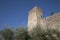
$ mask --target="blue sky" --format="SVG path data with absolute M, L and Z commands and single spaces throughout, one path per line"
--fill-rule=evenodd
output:
M 20 25 L 25 25 L 26 27 L 28 19 L 28 14 L 29 10 L 30 10 L 35 6 L 36 6 L 40 7 L 43 11 L 43 17 L 45 17 L 50 16 L 51 12 L 56 12 L 54 13 L 60 12 L 60 0 L 0 0 L 0 28 L 1 30 L 4 26 L 5 25 L 9 25 L 14 28 L 18 27 Z

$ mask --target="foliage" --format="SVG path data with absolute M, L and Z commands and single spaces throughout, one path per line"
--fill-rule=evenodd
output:
M 53 29 L 51 30 L 47 30 L 47 32 L 46 32 L 48 36 L 48 40 L 60 40 L 60 31 Z
M 27 29 L 23 27 L 20 27 L 20 29 L 16 29 L 15 32 L 15 37 L 14 35 L 15 39 L 16 40 L 28 40 L 28 36 L 29 38 L 28 34 Z
M 11 29 L 7 28 L 6 27 L 3 31 L 3 36 L 4 40 L 13 40 L 13 31 Z
M 54 12 L 51 12 L 51 15 L 54 15 Z
M 46 30 L 41 30 L 43 29 L 39 26 L 37 26 L 37 27 L 33 29 L 33 31 L 30 36 L 31 36 L 31 40 L 60 40 L 60 31 L 54 29 L 50 29 L 45 31 Z
M 36 29 L 35 27 L 31 33 L 31 40 L 45 40 L 46 39 L 45 34 L 45 30 L 44 32 L 40 26 L 37 26 Z
M 0 30 L 0 40 L 2 40 L 2 36 L 1 33 L 2 35 L 2 30 Z
M 11 28 L 7 28 L 3 30 L 3 34 L 4 40 L 60 40 L 60 31 L 54 29 L 50 29 L 46 30 L 46 31 L 41 28 L 42 27 L 37 25 L 36 28 L 33 29 L 29 35 L 27 29 L 28 28 L 23 27 L 17 28 L 14 30 L 9 29 Z

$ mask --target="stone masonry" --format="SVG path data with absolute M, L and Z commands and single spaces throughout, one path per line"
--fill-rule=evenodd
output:
M 53 15 L 49 16 L 45 18 L 42 17 L 43 14 L 42 9 L 36 6 L 31 10 L 29 11 L 28 22 L 28 31 L 33 31 L 31 30 L 37 26 L 35 25 L 39 25 L 44 29 L 56 29 L 60 30 L 60 12 Z

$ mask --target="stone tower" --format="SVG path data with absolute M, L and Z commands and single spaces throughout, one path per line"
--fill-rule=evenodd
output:
M 28 31 L 31 31 L 34 27 L 35 29 L 36 24 L 37 25 L 43 24 L 41 23 L 42 21 L 42 11 L 39 7 L 35 6 L 32 10 L 29 11 L 28 22 Z

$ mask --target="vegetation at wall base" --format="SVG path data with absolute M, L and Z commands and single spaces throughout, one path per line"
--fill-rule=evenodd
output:
M 0 36 L 1 34 L 0 39 L 3 40 L 60 40 L 60 31 L 53 29 L 49 30 L 51 29 L 49 29 L 45 31 L 44 32 L 40 26 L 35 26 L 37 27 L 32 30 L 34 31 L 31 31 L 31 34 L 27 34 L 30 33 L 26 30 L 28 29 L 24 27 L 17 28 L 13 30 L 9 28 L 6 28 L 1 31 L 0 32 Z

